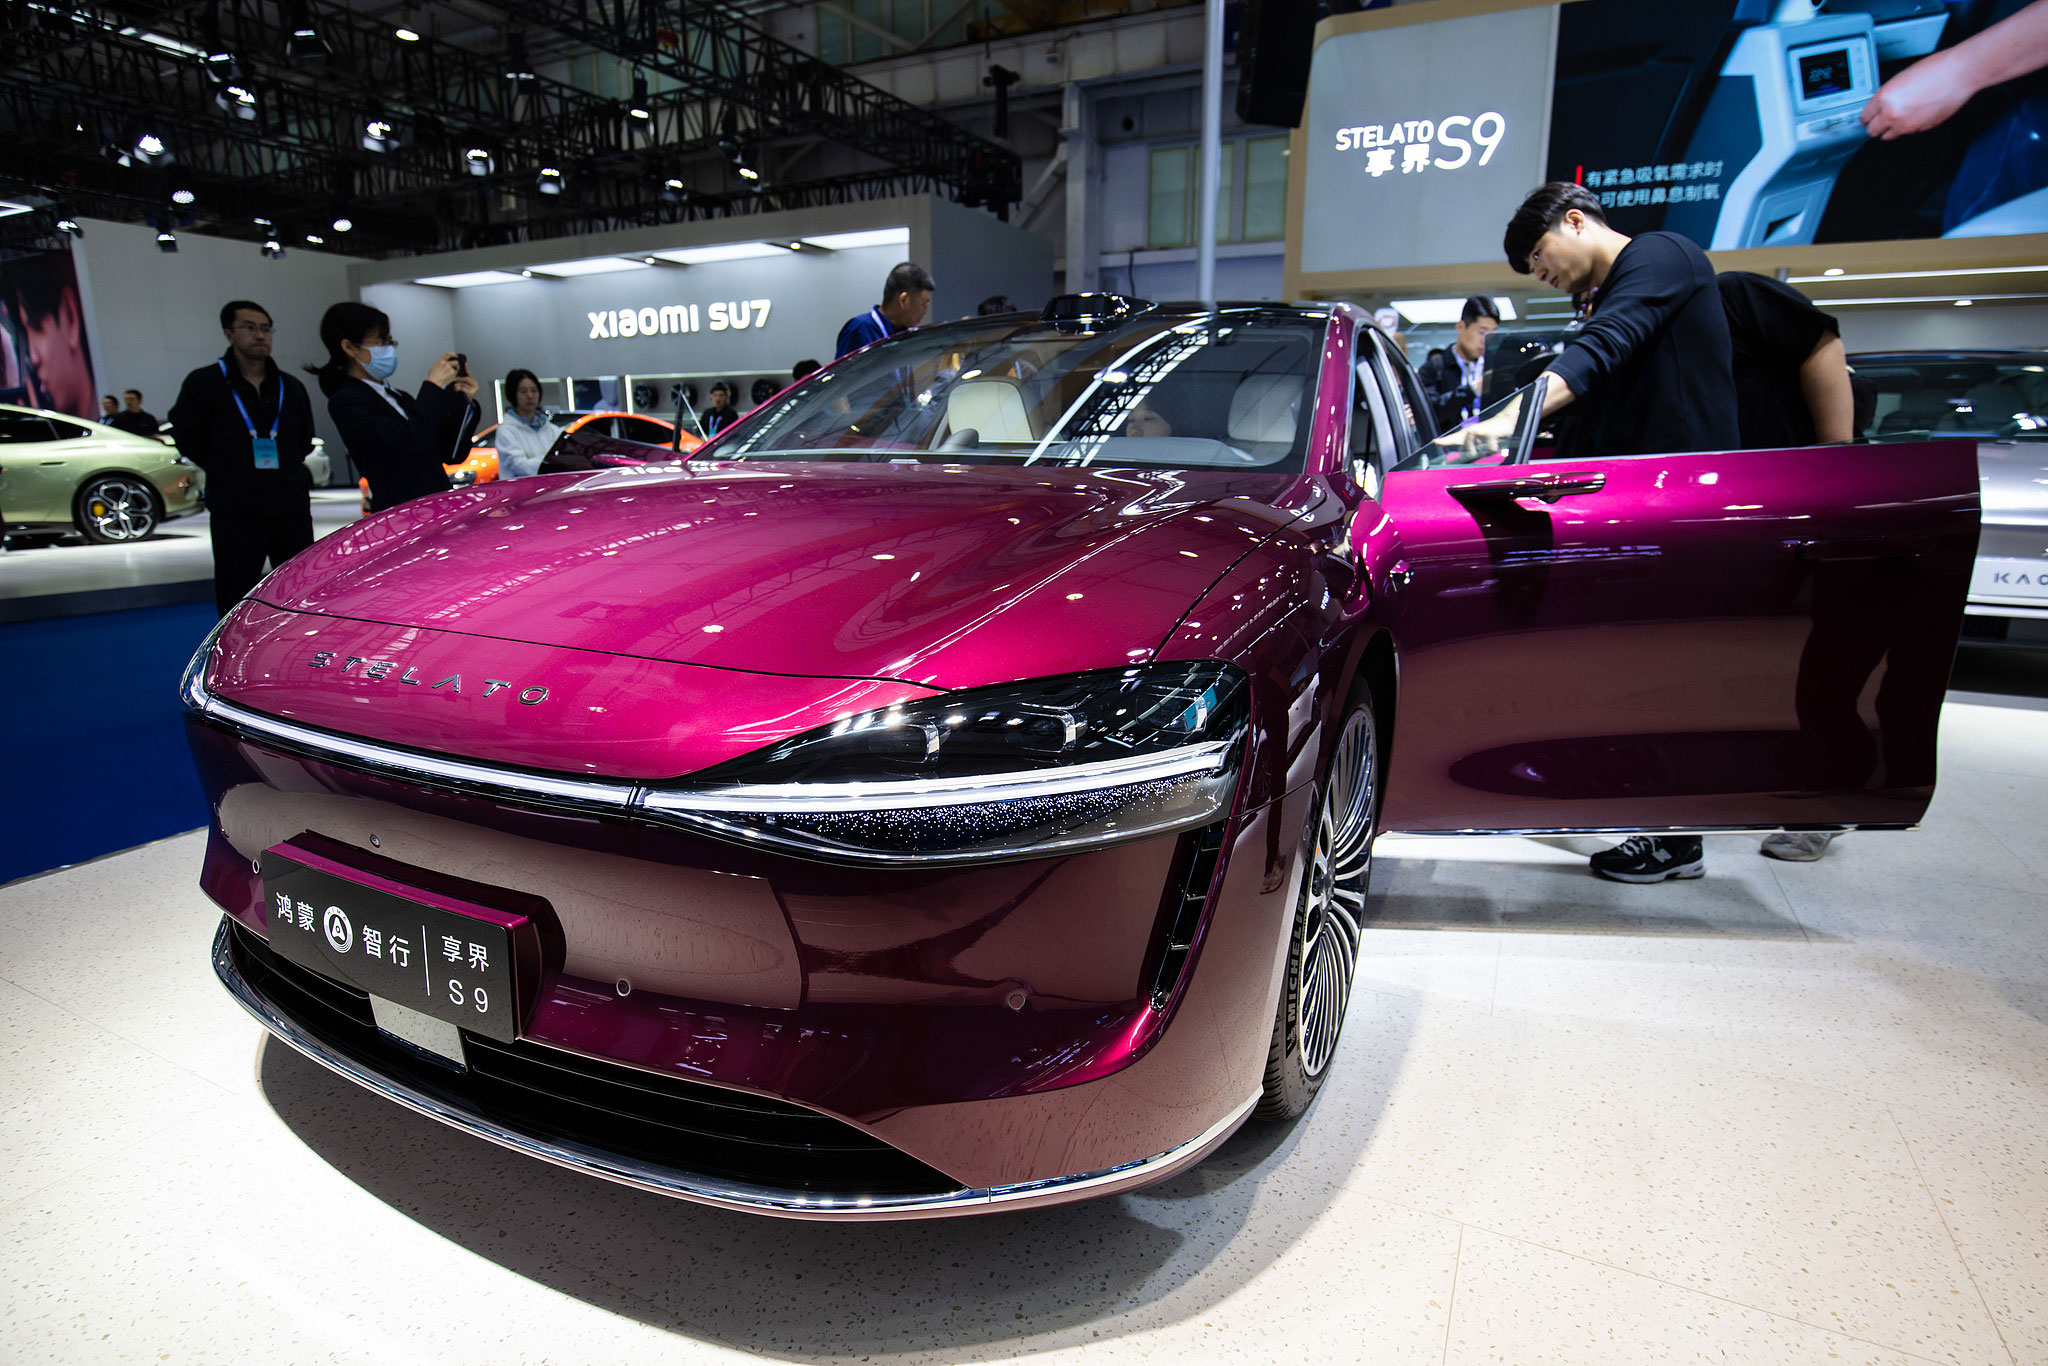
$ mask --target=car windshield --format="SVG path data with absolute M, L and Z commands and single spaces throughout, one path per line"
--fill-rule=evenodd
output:
M 1320 314 L 1248 308 L 1211 313 L 1156 310 L 1093 328 L 1009 318 L 965 321 L 903 333 L 815 376 L 755 415 L 715 452 L 724 459 L 1037 464 L 1062 467 L 1256 468 L 1288 473 L 1302 470 L 1325 323 Z
M 1874 440 L 1899 439 L 1925 434 L 2048 440 L 2048 355 L 2005 357 L 1952 357 L 1930 356 L 1853 359 L 1852 364 L 1861 400 L 1875 402 L 1861 434 Z

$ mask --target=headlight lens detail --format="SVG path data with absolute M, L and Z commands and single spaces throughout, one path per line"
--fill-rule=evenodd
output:
M 648 816 L 828 859 L 875 863 L 930 864 L 997 861 L 1096 846 L 1206 824 L 1226 811 L 1235 787 L 1248 708 L 1246 679 L 1228 663 L 1192 662 L 1108 670 L 950 694 L 861 714 L 692 778 L 689 784 L 644 789 L 637 805 Z

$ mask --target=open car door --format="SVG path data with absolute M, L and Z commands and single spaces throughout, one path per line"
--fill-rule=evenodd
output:
M 1978 531 L 1978 476 L 1973 442 L 1707 453 L 1436 467 L 1425 457 L 1387 474 L 1378 499 L 1399 532 L 1406 587 L 1389 610 L 1400 654 L 1401 695 L 1381 828 L 1406 832 L 1600 832 L 1913 825 L 1933 795 L 1937 721 L 1957 641 Z

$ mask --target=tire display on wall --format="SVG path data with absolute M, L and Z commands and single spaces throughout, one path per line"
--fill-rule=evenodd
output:
M 1310 829 L 1288 957 L 1256 1118 L 1287 1121 L 1302 1114 L 1322 1084 L 1335 1053 L 1348 1008 L 1365 917 L 1371 869 L 1371 845 L 1380 787 L 1380 760 L 1376 724 L 1369 693 L 1362 682 L 1354 688 Z
M 152 534 L 161 520 L 156 494 L 147 481 L 136 475 L 115 473 L 95 476 L 84 484 L 76 498 L 76 525 L 89 541 L 101 544 L 137 541 Z

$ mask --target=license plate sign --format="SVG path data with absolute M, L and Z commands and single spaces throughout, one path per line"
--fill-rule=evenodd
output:
M 1989 598 L 2048 603 L 2048 558 L 2037 560 L 1990 556 L 1978 558 L 1975 562 L 1970 592 L 1971 598 Z
M 519 1021 L 517 941 L 531 929 L 526 917 L 407 887 L 383 877 L 360 873 L 286 843 L 264 852 L 261 861 L 269 948 L 281 957 L 383 999 L 506 1043 L 517 1038 Z

